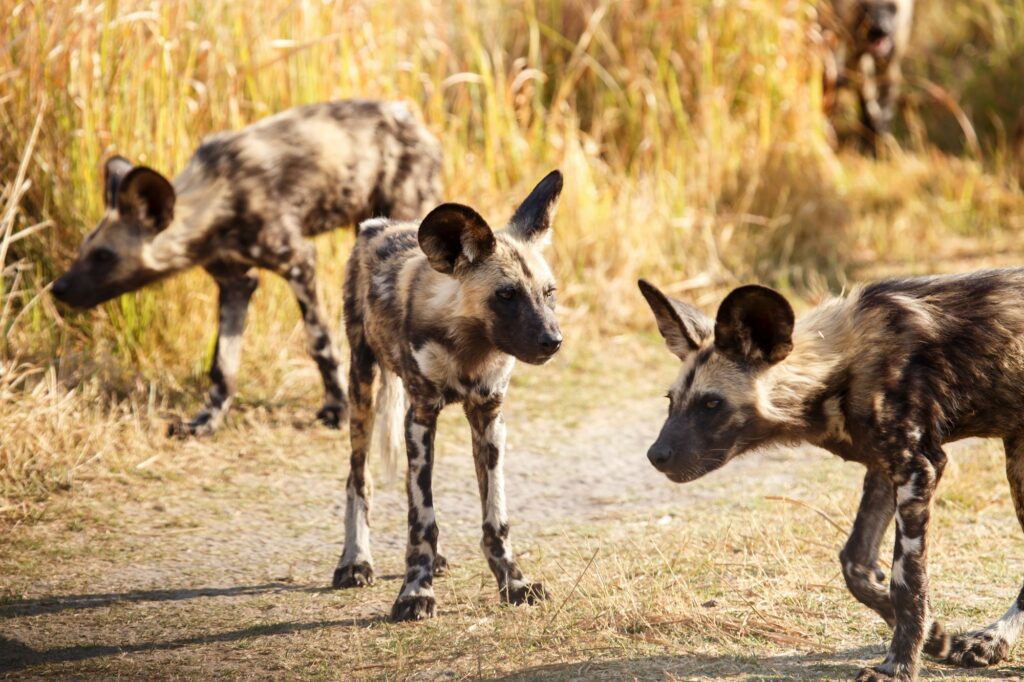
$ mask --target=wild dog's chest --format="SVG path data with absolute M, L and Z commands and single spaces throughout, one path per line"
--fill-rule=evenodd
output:
M 467 367 L 460 357 L 457 349 L 436 341 L 426 341 L 417 346 L 410 345 L 410 362 L 414 371 L 424 380 L 431 390 L 444 397 L 446 402 L 454 402 L 462 400 L 471 395 L 486 396 L 504 393 L 507 389 L 515 361 L 511 356 L 500 353 L 496 353 L 471 367 Z

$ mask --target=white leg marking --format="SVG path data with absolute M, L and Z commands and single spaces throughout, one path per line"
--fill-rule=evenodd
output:
M 903 566 L 904 558 L 902 557 L 893 563 L 891 581 L 895 584 L 903 586 L 907 585 L 904 573 L 904 568 Z
M 373 563 L 370 547 L 370 531 L 368 520 L 366 501 L 362 497 L 357 496 L 354 485 L 349 485 L 347 491 L 347 500 L 345 522 L 345 546 L 339 564 L 341 566 L 347 566 L 362 562 Z

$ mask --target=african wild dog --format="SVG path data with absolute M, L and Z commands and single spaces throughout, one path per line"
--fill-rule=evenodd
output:
M 219 133 L 206 138 L 173 183 L 149 168 L 138 167 L 121 157 L 110 158 L 105 165 L 105 213 L 97 227 L 84 240 L 70 270 L 52 285 L 55 297 L 75 307 L 90 307 L 195 265 L 203 266 L 219 286 L 219 325 L 216 350 L 210 374 L 212 385 L 205 407 L 191 422 L 172 426 L 172 433 L 183 435 L 211 433 L 220 425 L 233 399 L 247 307 L 258 282 L 257 268 L 269 269 L 287 280 L 297 300 L 304 320 L 309 347 L 322 375 L 327 400 L 317 416 L 330 426 L 338 426 L 347 417 L 347 403 L 335 346 L 316 289 L 314 248 L 308 237 L 374 216 L 410 219 L 420 217 L 440 199 L 440 145 L 402 103 L 350 100 L 296 107 L 237 131 Z
M 828 50 L 825 56 L 824 81 L 824 96 L 827 114 L 833 114 L 839 88 L 851 86 L 859 96 L 862 131 L 865 142 L 873 152 L 877 151 L 880 137 L 888 133 L 895 111 L 901 79 L 900 61 L 909 41 L 914 5 L 914 0 L 822 0 L 819 4 L 819 16 Z
M 743 453 L 775 443 L 806 441 L 867 467 L 862 500 L 850 537 L 840 554 L 843 574 L 851 593 L 895 628 L 892 643 L 884 663 L 861 671 L 858 680 L 911 680 L 917 676 L 921 651 L 952 664 L 983 667 L 1005 659 L 1024 627 L 1024 589 L 1004 617 L 984 630 L 950 637 L 933 615 L 928 596 L 927 539 L 931 501 L 947 460 L 942 444 L 966 437 L 1000 437 L 1005 444 L 1007 473 L 1018 519 L 1024 524 L 1024 269 L 1005 269 L 962 275 L 888 280 L 865 286 L 846 298 L 830 299 L 796 322 L 790 304 L 774 290 L 745 285 L 726 296 L 713 321 L 688 304 L 670 299 L 646 282 L 639 282 L 670 350 L 682 360 L 682 368 L 669 393 L 669 416 L 647 457 L 674 482 L 693 481 Z M 879 544 L 894 515 L 897 521 L 892 576 L 887 590 L 878 563 Z
M 558 170 L 543 179 L 515 212 L 507 228 L 495 233 L 475 210 L 459 204 L 443 204 L 432 211 L 418 224 L 375 220 L 362 223 L 346 274 L 344 307 L 350 351 L 351 467 L 347 485 L 345 546 L 332 580 L 334 588 L 362 586 L 373 582 L 368 520 L 371 485 L 366 460 L 375 418 L 373 383 L 381 369 L 379 430 L 387 439 L 381 444 L 385 455 L 395 456 L 404 413 L 409 521 L 405 580 L 391 613 L 392 620 L 417 620 L 434 616 L 433 576 L 446 566 L 437 549 L 438 532 L 433 507 L 431 484 L 436 422 L 442 407 L 460 401 L 470 424 L 483 518 L 482 550 L 497 581 L 501 600 L 516 604 L 546 598 L 543 587 L 526 579 L 512 555 L 505 501 L 503 470 L 505 426 L 501 410 L 516 358 L 531 364 L 543 364 L 557 352 L 563 340 L 555 316 L 555 283 L 541 251 L 550 238 L 553 216 L 563 183 Z

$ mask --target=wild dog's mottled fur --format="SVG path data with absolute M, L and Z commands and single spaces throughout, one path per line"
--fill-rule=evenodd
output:
M 839 88 L 848 86 L 855 89 L 859 97 L 864 140 L 876 152 L 879 138 L 888 133 L 895 112 L 901 80 L 900 62 L 909 42 L 914 4 L 914 0 L 822 0 L 819 7 L 822 29 L 829 49 L 825 61 L 824 95 L 827 113 L 833 114 Z
M 462 403 L 470 425 L 483 514 L 483 551 L 497 580 L 501 599 L 513 603 L 531 602 L 545 596 L 542 586 L 526 579 L 513 557 L 505 501 L 503 470 L 505 426 L 501 411 L 515 359 L 541 365 L 557 351 L 562 341 L 554 315 L 554 280 L 541 252 L 550 235 L 551 223 L 563 180 L 557 170 L 544 179 L 517 210 L 507 229 L 494 233 L 473 209 L 447 203 L 435 209 L 418 225 L 377 220 L 363 223 L 346 273 L 345 296 L 346 329 L 352 355 L 350 385 L 352 459 L 347 491 L 345 547 L 332 581 L 334 587 L 362 586 L 373 581 L 368 520 L 371 485 L 365 465 L 375 418 L 372 387 L 379 370 L 383 370 L 383 393 L 392 397 L 383 401 L 381 418 L 387 423 L 402 412 L 399 386 L 404 384 L 408 404 L 404 424 L 408 466 L 409 530 L 405 580 L 392 612 L 393 620 L 416 620 L 434 615 L 433 577 L 445 565 L 437 549 L 438 530 L 434 514 L 431 487 L 436 420 L 442 408 L 453 401 Z
M 315 287 L 315 250 L 308 237 L 374 216 L 415 219 L 440 200 L 440 148 L 437 141 L 403 104 L 352 100 L 297 107 L 234 132 L 223 132 L 206 138 L 173 184 L 157 173 L 116 156 L 106 163 L 105 196 L 107 210 L 98 226 L 86 237 L 70 270 L 54 284 L 54 295 L 75 307 L 89 307 L 192 266 L 201 265 L 214 277 L 220 289 L 218 341 L 210 376 L 213 384 L 205 407 L 192 421 L 175 430 L 182 435 L 211 432 L 220 424 L 233 399 L 247 307 L 258 282 L 256 268 L 268 269 L 287 279 L 301 308 L 311 353 L 320 368 L 327 399 L 318 417 L 335 426 L 346 416 L 347 405 L 335 347 Z
M 1024 588 L 1003 618 L 982 631 L 950 637 L 932 614 L 928 596 L 927 535 L 932 498 L 946 463 L 943 443 L 967 437 L 995 437 L 1004 439 L 1008 477 L 1019 521 L 1024 520 L 1024 269 L 1005 269 L 963 275 L 883 281 L 863 287 L 847 298 L 826 302 L 794 324 L 792 309 L 782 296 L 764 287 L 742 287 L 727 296 L 713 321 L 689 305 L 669 299 L 644 281 L 640 284 L 671 350 L 684 361 L 679 377 L 670 390 L 670 415 L 648 455 L 654 465 L 677 483 L 696 479 L 744 452 L 775 443 L 807 441 L 868 468 L 861 505 L 850 536 L 839 558 L 851 593 L 895 628 L 886 662 L 861 672 L 859 680 L 911 680 L 918 674 L 920 650 L 951 663 L 969 666 L 989 665 L 1005 659 L 1024 627 Z M 894 515 L 897 521 L 892 577 L 887 590 L 878 563 L 879 544 Z

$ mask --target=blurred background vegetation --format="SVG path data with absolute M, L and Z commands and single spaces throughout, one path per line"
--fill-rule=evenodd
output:
M 821 69 L 813 38 L 815 3 L 803 0 L 539 0 L 455 2 L 316 0 L 118 2 L 0 0 L 0 260 L 0 328 L 0 434 L 26 430 L 79 443 L 86 435 L 72 435 L 70 404 L 114 426 L 113 416 L 200 401 L 215 333 L 215 288 L 196 270 L 81 314 L 58 308 L 43 289 L 66 267 L 102 209 L 102 160 L 115 152 L 174 175 L 207 132 L 238 127 L 293 105 L 338 97 L 400 98 L 412 103 L 444 144 L 446 198 L 472 204 L 495 224 L 506 220 L 516 202 L 543 173 L 559 166 L 567 178 L 551 259 L 560 281 L 562 312 L 569 342 L 650 327 L 634 282 L 641 275 L 706 306 L 735 283 L 758 280 L 812 299 L 865 277 L 1022 262 L 1016 237 L 1024 226 L 1024 78 L 1024 0 L 930 0 L 918 4 L 896 144 L 877 160 L 829 147 L 821 107 Z M 241 375 L 242 400 L 317 403 L 319 387 L 292 298 L 284 285 L 267 275 L 254 300 Z M 347 229 L 318 239 L 324 298 L 340 321 L 340 284 L 352 234 Z M 5 442 L 0 461 L 9 478 L 16 465 L 46 472 L 40 453 L 72 446 Z M 143 427 L 133 422 L 95 436 L 112 447 L 136 447 Z M 34 427 L 27 416 L 36 409 L 50 416 Z

